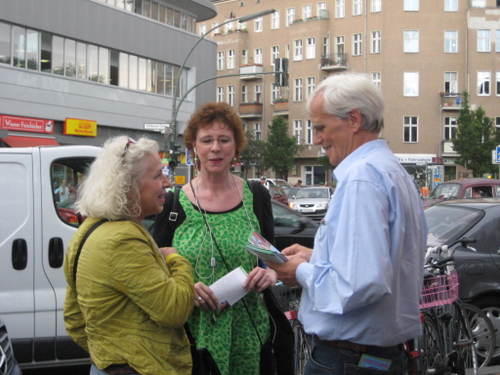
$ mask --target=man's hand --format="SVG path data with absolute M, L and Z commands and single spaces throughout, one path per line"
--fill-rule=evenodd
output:
M 277 275 L 275 271 L 269 268 L 265 269 L 260 267 L 255 267 L 249 274 L 244 286 L 245 290 L 254 290 L 260 292 L 273 285 L 276 284 L 277 279 Z
M 306 247 L 298 244 L 294 244 L 284 249 L 283 249 L 282 253 L 288 257 L 293 256 L 298 256 L 302 258 L 306 261 L 308 262 L 309 261 L 312 254 L 312 249 Z
M 279 280 L 283 281 L 287 285 L 293 285 L 297 284 L 296 275 L 296 270 L 298 266 L 302 263 L 306 262 L 305 258 L 298 254 L 288 257 L 288 261 L 282 264 L 270 263 L 269 262 L 268 266 L 276 271 Z

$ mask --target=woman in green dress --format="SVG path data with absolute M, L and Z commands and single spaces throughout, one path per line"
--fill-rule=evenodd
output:
M 182 188 L 178 196 L 176 215 L 171 216 L 174 194 L 168 194 L 164 214 L 158 217 L 155 225 L 154 236 L 159 245 L 172 245 L 192 263 L 195 275 L 195 310 L 189 320 L 189 326 L 199 348 L 208 348 L 222 375 L 259 375 L 261 345 L 268 340 L 270 332 L 269 319 L 261 291 L 276 283 L 276 273 L 269 268 L 260 267 L 256 258 L 244 249 L 251 232 L 261 232 L 268 240 L 273 241 L 273 221 L 269 194 L 263 185 L 249 187 L 246 181 L 230 173 L 231 164 L 245 145 L 244 131 L 241 120 L 230 106 L 225 103 L 208 103 L 201 107 L 192 117 L 184 134 L 186 146 L 192 151 L 198 171 L 198 175 Z M 208 286 L 240 265 L 248 274 L 245 286 L 249 292 L 243 299 L 231 306 L 220 302 Z

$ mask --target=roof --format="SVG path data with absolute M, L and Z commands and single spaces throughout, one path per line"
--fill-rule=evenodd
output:
M 168 3 L 191 12 L 195 15 L 197 22 L 204 21 L 212 18 L 216 16 L 217 12 L 215 6 L 211 1 L 205 0 L 169 0 Z

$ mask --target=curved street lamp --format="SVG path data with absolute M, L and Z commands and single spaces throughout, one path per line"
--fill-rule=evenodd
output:
M 174 95 L 172 105 L 172 114 L 170 124 L 170 132 L 166 133 L 166 136 L 172 137 L 170 144 L 170 149 L 172 153 L 172 158 L 176 160 L 179 146 L 177 143 L 177 117 L 182 101 L 177 106 L 177 99 L 179 95 L 180 87 L 180 80 L 188 60 L 194 50 L 202 40 L 214 30 L 228 23 L 236 21 L 241 23 L 273 13 L 277 10 L 274 9 L 269 9 L 262 11 L 248 15 L 226 20 L 220 24 L 214 26 L 200 36 L 196 43 L 191 48 L 187 54 L 180 68 L 174 76 Z

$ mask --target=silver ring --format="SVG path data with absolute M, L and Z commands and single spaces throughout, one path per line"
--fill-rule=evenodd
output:
M 197 298 L 198 302 L 202 303 L 203 302 L 203 298 L 201 296 L 197 296 Z

